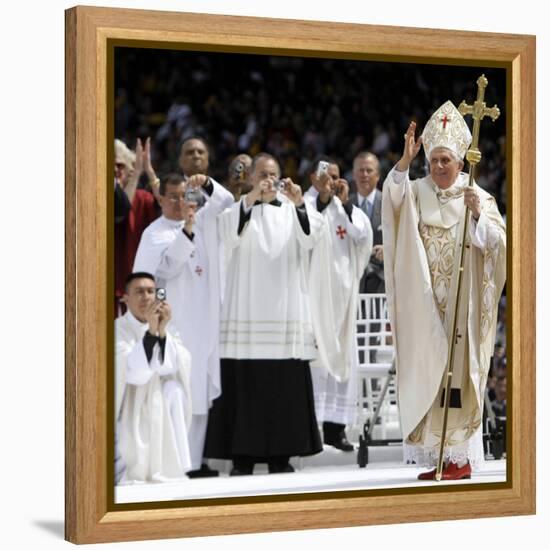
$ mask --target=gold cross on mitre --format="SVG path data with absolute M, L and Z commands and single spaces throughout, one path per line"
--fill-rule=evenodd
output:
M 481 159 L 481 153 L 478 148 L 480 124 L 481 120 L 486 116 L 490 116 L 494 122 L 500 116 L 500 109 L 495 105 L 491 108 L 487 108 L 484 99 L 485 89 L 488 85 L 488 81 L 484 74 L 478 78 L 477 83 L 478 89 L 476 101 L 471 106 L 463 100 L 458 109 L 462 116 L 471 114 L 474 122 L 473 129 L 473 137 L 471 145 L 466 155 L 466 159 L 469 161 L 470 165 L 476 165 Z

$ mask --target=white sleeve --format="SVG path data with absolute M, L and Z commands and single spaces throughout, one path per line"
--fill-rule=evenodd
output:
M 226 251 L 230 251 L 239 245 L 242 237 L 239 234 L 239 226 L 241 211 L 241 203 L 245 200 L 242 198 L 239 202 L 235 203 L 218 215 L 218 231 L 219 237 L 224 246 Z
M 161 362 L 160 350 L 160 346 L 157 342 L 153 349 L 153 355 L 151 360 L 150 367 L 160 375 L 163 376 L 172 374 L 177 372 L 178 368 L 177 364 L 177 360 L 173 346 L 172 337 L 167 332 L 163 359 Z
M 294 231 L 297 236 L 297 239 L 301 247 L 307 250 L 311 250 L 324 234 L 326 222 L 324 216 L 318 212 L 306 201 L 304 201 L 305 209 L 307 214 L 309 226 L 309 234 L 305 234 L 300 223 L 296 207 L 292 204 L 292 210 Z
M 213 191 L 211 195 L 208 195 L 203 189 L 202 193 L 206 199 L 206 203 L 198 212 L 196 218 L 196 224 L 207 223 L 206 219 L 210 214 L 213 218 L 234 204 L 234 197 L 228 190 L 212 178 L 210 178 L 213 187 Z
M 171 242 L 167 242 L 165 235 L 160 235 L 153 232 L 149 233 L 144 233 L 140 242 L 134 263 L 133 271 L 145 271 L 151 273 L 157 277 L 165 280 L 169 280 L 178 277 L 181 273 L 183 266 L 187 263 L 194 253 L 196 247 L 194 242 L 180 230 L 178 230 L 175 237 Z
M 352 218 L 353 224 L 346 215 L 346 228 L 352 240 L 352 244 L 355 248 L 357 261 L 358 276 L 360 277 L 368 264 L 372 251 L 373 245 L 373 234 L 371 222 L 367 215 L 360 209 L 354 206 L 352 210 Z
M 398 210 L 402 204 L 405 194 L 405 186 L 409 183 L 408 171 L 398 171 L 395 165 L 388 175 L 386 180 L 390 194 L 392 205 L 394 210 Z
M 161 256 L 160 261 L 155 273 L 158 277 L 167 280 L 180 276 L 183 266 L 188 262 L 195 252 L 196 246 L 192 240 L 180 230 L 177 234 L 173 242 L 169 245 Z
M 154 273 L 156 277 L 166 280 L 169 280 L 178 277 L 181 273 L 184 265 L 188 263 L 195 251 L 196 247 L 195 243 L 186 235 L 180 230 L 171 244 L 161 253 L 159 262 Z
M 367 215 L 359 208 L 354 205 L 352 208 L 351 221 L 347 215 L 345 216 L 346 222 L 346 230 L 347 232 L 355 243 L 366 240 L 370 240 L 370 247 L 372 247 L 373 233 L 371 223 Z
M 128 384 L 137 385 L 142 385 L 147 384 L 155 372 L 150 366 L 148 362 L 143 343 L 143 340 L 139 340 L 132 348 L 128 355 L 126 365 L 126 380 Z
M 482 211 L 478 220 L 476 221 L 472 216 L 469 228 L 470 236 L 472 244 L 478 248 L 484 251 L 487 249 L 489 243 L 498 241 L 500 229 L 495 225 L 486 213 Z
M 470 219 L 469 231 L 472 244 L 480 249 L 484 250 L 486 246 L 487 234 L 487 221 L 486 217 L 482 211 L 477 222 L 472 216 Z

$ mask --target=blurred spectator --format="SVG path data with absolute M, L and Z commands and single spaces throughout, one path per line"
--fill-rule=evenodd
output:
M 412 118 L 422 127 L 426 121 L 425 114 L 449 98 L 457 104 L 463 99 L 471 102 L 475 97 L 479 67 L 465 67 L 217 53 L 162 51 L 125 48 L 116 51 L 116 134 L 131 142 L 141 135 L 154 135 L 157 168 L 163 173 L 175 170 L 177 162 L 177 149 L 182 141 L 194 135 L 204 136 L 211 145 L 212 164 L 208 173 L 219 181 L 223 180 L 230 159 L 240 152 L 253 156 L 263 149 L 280 158 L 285 176 L 294 177 L 295 169 L 304 188 L 309 187 L 308 176 L 311 162 L 316 155 L 328 153 L 338 161 L 347 179 L 353 158 L 362 150 L 369 149 L 379 157 L 382 177 L 396 163 L 395 152 L 401 149 L 402 134 L 395 129 L 406 127 Z M 504 70 L 487 68 L 483 70 L 489 79 L 488 100 L 499 104 L 503 114 L 495 123 L 484 125 L 480 143 L 483 159 L 479 166 L 479 183 L 495 196 L 502 211 L 505 204 L 505 173 L 506 83 Z M 427 173 L 421 161 L 411 167 L 411 177 L 422 177 Z M 413 86 L 398 86 L 398 82 L 409 82 Z
M 506 296 L 502 296 L 499 303 L 496 334 L 495 343 L 495 347 L 501 348 L 505 354 L 506 346 Z
M 138 138 L 135 152 L 131 151 L 122 141 L 115 139 L 115 204 L 116 212 L 114 257 L 115 265 L 115 317 L 125 312 L 125 306 L 120 302 L 120 298 L 124 295 L 126 278 L 131 272 L 138 245 L 143 231 L 158 215 L 155 199 L 150 192 L 137 188 L 138 181 L 141 175 L 145 170 L 154 189 L 158 189 L 158 182 L 150 161 L 150 142 L 147 138 L 145 150 Z M 120 194 L 121 189 L 126 196 L 127 202 Z
M 371 223 L 373 235 L 373 244 L 372 253 L 359 287 L 360 293 L 383 293 L 385 289 L 382 239 L 381 212 L 382 193 L 377 188 L 380 177 L 380 165 L 377 157 L 369 152 L 360 152 L 353 161 L 353 177 L 358 191 L 351 196 L 351 201 L 367 215 Z
M 506 406 L 507 384 L 505 375 L 502 375 L 497 378 L 494 390 L 495 396 L 494 400 L 491 401 L 491 405 L 494 412 L 495 416 L 500 417 L 506 417 Z
M 185 140 L 182 145 L 180 153 L 179 162 L 180 167 L 185 177 L 188 178 L 196 174 L 207 174 L 209 165 L 209 152 L 205 141 L 200 138 L 193 137 Z
M 239 200 L 241 196 L 246 194 L 253 188 L 249 182 L 249 177 L 252 159 L 248 154 L 239 154 L 230 162 L 225 186 L 233 195 L 235 202 Z

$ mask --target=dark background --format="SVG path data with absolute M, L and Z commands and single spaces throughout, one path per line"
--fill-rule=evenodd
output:
M 338 160 L 342 173 L 352 185 L 351 171 L 353 158 L 359 151 L 370 150 L 380 158 L 382 171 L 381 185 L 385 175 L 401 154 L 404 134 L 410 120 L 416 120 L 419 133 L 431 114 L 448 99 L 457 106 L 464 98 L 469 104 L 475 100 L 477 90 L 476 79 L 484 73 L 489 81 L 486 97 L 487 106 L 498 104 L 502 116 L 494 123 L 487 119 L 482 123 L 480 146 L 483 156 L 476 177 L 479 184 L 496 197 L 501 211 L 505 211 L 506 200 L 505 189 L 506 73 L 504 69 L 382 62 L 182 51 L 117 47 L 115 53 L 115 135 L 134 149 L 136 137 L 152 137 L 153 162 L 159 175 L 179 169 L 177 162 L 181 142 L 189 136 L 200 136 L 207 141 L 210 151 L 210 174 L 220 182 L 224 182 L 229 161 L 241 151 L 252 155 L 265 150 L 278 158 L 284 175 L 307 187 L 307 174 L 313 159 L 319 154 L 329 154 Z M 421 152 L 412 168 L 413 177 L 424 175 L 424 156 Z M 471 127 L 471 116 L 466 120 Z

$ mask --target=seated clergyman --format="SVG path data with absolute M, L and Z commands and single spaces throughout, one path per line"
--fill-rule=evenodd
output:
M 189 381 L 191 362 L 190 356 L 177 335 L 170 330 L 171 309 L 167 301 L 156 290 L 154 277 L 149 273 L 137 272 L 129 275 L 126 282 L 124 299 L 129 311 L 115 321 L 116 412 L 118 452 L 126 468 L 118 482 L 125 483 L 144 481 L 162 481 L 168 478 L 182 478 L 191 466 L 188 438 L 188 433 L 191 417 L 191 397 Z

